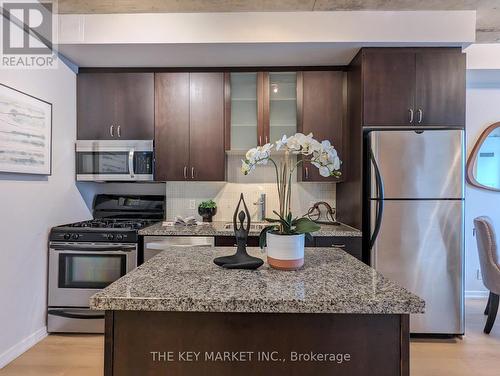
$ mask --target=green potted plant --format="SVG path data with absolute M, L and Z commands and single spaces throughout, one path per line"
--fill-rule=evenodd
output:
M 265 165 L 269 162 L 274 164 L 279 202 L 279 212 L 273 211 L 277 218 L 264 218 L 270 224 L 263 229 L 260 234 L 260 248 L 266 247 L 268 264 L 275 269 L 294 270 L 300 268 L 304 262 L 304 245 L 306 236 L 311 237 L 310 233 L 319 230 L 321 227 L 306 217 L 298 218 L 293 216 L 291 210 L 291 179 L 294 172 L 299 165 L 307 161 L 319 169 L 320 176 L 340 176 L 340 168 L 341 162 L 335 149 L 328 140 L 320 142 L 314 139 L 312 133 L 308 135 L 298 133 L 290 137 L 284 136 L 277 142 L 250 149 L 242 162 L 242 172 L 246 175 L 250 173 L 259 165 Z M 281 160 L 274 160 L 271 156 L 273 148 L 277 151 L 284 150 Z M 299 157 L 296 161 L 291 157 L 295 155 Z
M 212 217 L 216 214 L 217 210 L 217 206 L 215 202 L 211 199 L 206 201 L 201 202 L 199 206 L 198 207 L 198 212 L 200 216 L 202 216 L 203 223 L 204 222 L 212 222 Z

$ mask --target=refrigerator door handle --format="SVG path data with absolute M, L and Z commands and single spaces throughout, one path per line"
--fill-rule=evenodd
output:
M 371 250 L 377 238 L 378 234 L 380 230 L 382 218 L 384 207 L 384 186 L 382 177 L 378 166 L 372 150 L 370 148 L 369 156 L 374 168 L 376 188 L 377 194 L 377 205 L 374 229 L 369 242 L 369 249 Z

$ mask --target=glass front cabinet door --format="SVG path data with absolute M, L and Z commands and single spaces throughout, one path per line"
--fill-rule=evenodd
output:
M 226 86 L 230 93 L 226 98 L 226 105 L 230 107 L 230 111 L 225 112 L 230 116 L 225 125 L 229 128 L 226 148 L 235 151 L 245 151 L 250 148 L 270 142 L 275 142 L 285 134 L 289 137 L 297 132 L 297 72 L 233 72 L 226 75 L 227 82 Z
M 231 110 L 230 121 L 231 126 L 230 133 L 230 144 L 232 150 L 246 150 L 250 148 L 255 147 L 258 140 L 258 106 L 257 83 L 258 73 L 254 72 L 246 72 L 242 73 L 230 73 L 230 106 Z
M 265 134 L 265 142 L 274 142 L 282 138 L 283 135 L 291 136 L 295 134 L 297 130 L 297 72 L 271 72 L 269 75 L 269 135 Z

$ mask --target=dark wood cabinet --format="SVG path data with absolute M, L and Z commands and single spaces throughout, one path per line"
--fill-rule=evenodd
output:
M 82 73 L 77 76 L 77 139 L 103 140 L 112 139 L 137 140 L 152 140 L 154 135 L 154 80 L 153 73 Z
M 364 126 L 465 126 L 465 55 L 457 48 L 417 48 L 413 49 L 399 48 L 370 48 L 362 51 L 362 71 L 363 103 L 362 110 Z
M 223 73 L 190 73 L 190 148 L 189 150 L 190 162 L 189 178 L 202 181 L 223 181 L 225 177 L 224 120 L 224 78 Z
M 414 116 L 415 86 L 415 53 L 395 51 L 386 52 L 368 51 L 364 57 L 363 71 L 364 85 L 364 105 L 363 112 L 364 124 L 373 126 L 382 125 L 408 125 Z
M 201 181 L 224 181 L 225 173 L 224 127 L 224 82 L 223 73 L 156 73 L 155 78 L 155 180 L 162 181 L 178 181 L 182 180 Z
M 419 52 L 416 56 L 416 122 L 425 125 L 460 126 L 465 126 L 465 110 L 466 94 L 465 83 L 466 62 L 465 55 L 457 52 Z
M 322 177 L 319 173 L 318 169 L 307 162 L 303 164 L 298 176 L 299 180 L 307 182 L 317 182 L 330 181 L 339 182 L 344 180 L 347 162 L 344 151 L 345 101 L 347 88 L 346 73 L 341 71 L 305 71 L 298 74 L 298 85 L 302 90 L 298 100 L 299 108 L 298 131 L 308 135 L 311 131 L 317 140 L 329 140 L 336 149 L 343 163 L 341 167 L 342 175 L 340 178 L 330 177 Z
M 155 180 L 162 181 L 171 180 L 173 181 L 186 179 L 189 165 L 189 106 L 190 98 L 189 73 L 162 73 L 155 75 L 155 170 Z
M 315 237 L 315 247 L 326 247 L 339 248 L 344 250 L 351 255 L 361 260 L 362 258 L 362 237 Z

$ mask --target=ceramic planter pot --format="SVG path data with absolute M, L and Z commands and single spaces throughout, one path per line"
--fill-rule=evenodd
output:
M 268 232 L 266 235 L 267 248 L 266 246 L 267 254 L 267 262 L 272 268 L 284 270 L 295 270 L 303 266 L 304 262 L 304 254 L 305 236 L 304 234 L 292 235 L 284 235 Z
M 216 214 L 217 210 L 217 208 L 204 208 L 198 207 L 198 212 L 201 217 L 202 215 L 202 221 L 205 222 L 212 222 L 212 217 Z

